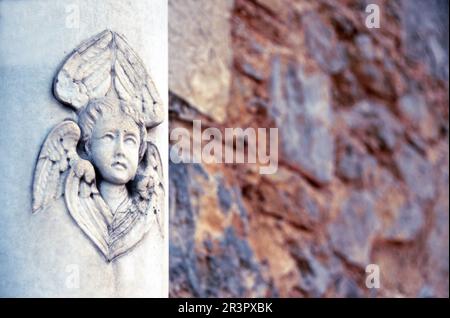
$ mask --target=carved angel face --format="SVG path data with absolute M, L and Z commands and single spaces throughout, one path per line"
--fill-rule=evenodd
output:
M 135 177 L 139 161 L 140 137 L 140 131 L 138 126 L 130 116 L 124 116 L 119 113 L 104 113 L 96 122 L 92 135 L 90 143 L 90 155 L 93 163 L 99 171 L 105 181 L 116 184 L 125 184 Z

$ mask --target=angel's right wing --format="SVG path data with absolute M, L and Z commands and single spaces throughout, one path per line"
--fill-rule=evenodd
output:
M 33 189 L 33 200 L 32 209 L 33 213 L 43 210 L 56 200 L 61 197 L 64 191 L 64 182 L 69 169 L 79 158 L 76 149 L 77 144 L 80 138 L 80 128 L 74 121 L 67 120 L 54 127 L 47 137 L 41 149 L 36 166 L 34 174 Z

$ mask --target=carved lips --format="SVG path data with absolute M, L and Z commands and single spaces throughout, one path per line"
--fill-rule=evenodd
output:
M 117 169 L 120 170 L 127 170 L 127 166 L 126 163 L 121 162 L 117 161 L 115 162 L 111 165 L 112 167 Z

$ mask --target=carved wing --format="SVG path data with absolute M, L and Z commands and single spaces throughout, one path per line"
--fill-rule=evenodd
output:
M 151 214 L 155 215 L 161 235 L 163 234 L 164 224 L 163 212 L 164 210 L 164 198 L 163 175 L 163 168 L 161 159 L 157 146 L 151 142 L 147 142 L 147 149 L 146 154 L 140 165 L 135 178 L 135 186 L 140 199 L 145 202 L 145 207 L 143 212 L 147 214 Z
M 164 116 L 162 103 L 152 79 L 148 74 L 142 62 L 123 37 L 112 31 L 106 30 L 84 42 L 69 56 L 55 78 L 54 87 L 55 96 L 62 102 L 70 105 L 77 110 L 87 105 L 90 100 L 106 96 L 111 90 L 115 90 L 120 99 L 132 102 L 144 116 L 146 127 L 151 128 L 162 122 Z
M 33 213 L 43 210 L 64 194 L 64 182 L 70 168 L 79 158 L 76 149 L 77 144 L 80 138 L 80 129 L 75 122 L 67 120 L 59 124 L 50 132 L 42 146 L 35 169 L 33 185 L 33 198 L 32 209 Z
M 109 224 L 111 224 L 113 216 L 111 211 L 100 195 L 95 183 L 95 172 L 94 168 L 90 162 L 86 160 L 80 159 L 75 163 L 73 168 L 69 172 L 65 184 L 65 201 L 70 214 L 83 231 L 103 254 L 108 261 L 110 252 L 109 249 Z

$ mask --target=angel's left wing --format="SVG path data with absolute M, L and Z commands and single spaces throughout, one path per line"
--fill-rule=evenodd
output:
M 163 235 L 164 223 L 164 192 L 163 167 L 159 151 L 156 145 L 151 142 L 147 142 L 147 150 L 145 156 L 140 165 L 137 172 L 134 185 L 140 200 L 144 202 L 144 213 L 149 214 L 149 213 L 154 214 L 159 227 L 162 236 Z
M 160 154 L 156 145 L 151 142 L 147 142 L 147 149 L 145 161 L 145 166 L 138 170 L 137 178 L 142 178 L 147 185 L 146 191 L 140 191 L 140 195 L 148 200 L 147 213 L 153 213 L 155 216 L 162 236 L 164 232 L 164 190 L 163 167 Z

